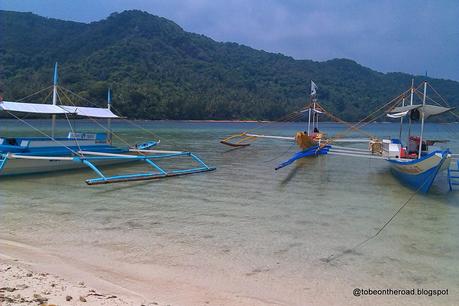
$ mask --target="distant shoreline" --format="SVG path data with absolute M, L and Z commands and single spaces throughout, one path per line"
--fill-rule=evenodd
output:
M 234 120 L 224 119 L 220 120 L 214 119 L 137 119 L 122 118 L 114 121 L 121 121 L 125 120 L 137 122 L 179 122 L 202 123 L 261 123 L 283 123 L 281 124 L 290 123 L 303 123 L 307 124 L 307 121 L 291 121 L 287 122 L 264 120 L 240 120 L 236 119 Z M 399 124 L 399 122 L 387 121 L 379 121 L 375 122 L 372 122 L 372 124 Z M 458 124 L 459 121 L 445 122 L 437 122 L 433 121 L 426 124 Z M 320 124 L 344 124 L 338 122 L 332 121 L 320 121 Z M 47 117 L 45 118 L 28 118 L 27 121 L 40 120 L 51 120 Z M 17 121 L 17 119 L 8 117 L 1 117 L 0 115 L 0 119 L 5 120 L 13 121 Z M 71 121 L 87 121 L 92 119 L 84 118 L 75 118 Z M 62 118 L 58 118 L 57 121 L 66 121 L 66 119 Z M 356 124 L 359 122 L 345 122 L 348 124 Z

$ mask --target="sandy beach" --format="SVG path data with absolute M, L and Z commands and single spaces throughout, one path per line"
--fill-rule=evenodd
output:
M 35 272 L 30 265 L 23 264 L 17 261 L 6 260 L 2 260 L 0 264 L 0 282 L 2 286 L 0 289 L 0 303 L 4 303 L 4 305 L 26 305 L 30 304 L 49 305 L 75 304 L 84 303 L 87 305 L 129 305 L 140 304 L 135 299 L 126 297 L 121 298 L 115 295 L 100 293 L 93 289 L 88 288 L 85 283 L 81 281 L 77 284 L 72 283 L 63 279 L 56 275 L 52 275 L 45 272 Z M 151 305 L 157 305 L 157 303 L 151 303 Z
M 72 272 L 73 277 L 63 278 L 60 274 L 45 272 L 58 270 L 62 272 L 72 270 L 71 266 L 63 269 L 59 264 L 52 268 L 47 266 L 59 261 L 57 257 L 43 253 L 39 249 L 11 241 L 0 240 L 0 293 L 0 305 L 76 305 L 80 304 L 89 305 L 160 305 L 156 302 L 147 302 L 132 294 L 125 294 L 118 288 L 110 286 L 109 282 L 103 284 L 91 276 L 89 278 L 93 287 L 83 281 L 84 273 L 79 273 L 76 269 Z M 21 254 L 21 259 L 5 253 L 17 254 Z M 32 261 L 26 260 L 27 256 Z

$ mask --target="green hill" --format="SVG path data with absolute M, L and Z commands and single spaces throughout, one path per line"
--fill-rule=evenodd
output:
M 202 35 L 186 32 L 172 21 L 140 11 L 127 11 L 110 15 L 107 19 L 87 24 L 46 18 L 29 13 L 0 11 L 0 84 L 5 99 L 18 99 L 51 84 L 53 62 L 58 61 L 60 66 L 61 84 L 87 98 L 104 104 L 107 88 L 112 86 L 114 103 L 124 115 L 136 118 L 157 119 L 275 119 L 305 104 L 308 99 L 310 79 L 314 80 L 319 86 L 319 100 L 331 111 L 348 120 L 357 120 L 410 86 L 411 75 L 401 73 L 379 73 L 348 59 L 336 59 L 323 62 L 316 62 L 309 60 L 296 60 L 290 57 L 258 50 L 234 43 L 220 43 Z M 453 105 L 459 105 L 459 82 L 437 79 L 429 79 L 435 88 Z

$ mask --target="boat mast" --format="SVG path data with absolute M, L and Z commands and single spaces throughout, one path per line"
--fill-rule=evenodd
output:
M 410 105 L 413 105 L 414 86 L 414 78 L 412 78 L 411 90 L 410 97 Z M 409 141 L 411 134 L 411 122 L 412 124 L 411 116 L 407 116 L 409 117 L 409 121 L 408 138 L 408 144 L 409 146 Z
M 310 100 L 308 112 L 309 113 L 308 116 L 308 121 L 307 132 L 308 136 L 310 135 L 310 131 L 311 115 L 311 106 L 312 96 L 310 96 Z
M 425 114 L 424 109 L 425 105 L 426 97 L 427 81 L 424 81 L 423 100 L 422 104 L 421 119 L 421 131 L 420 138 L 419 149 L 418 158 L 421 158 L 422 142 L 423 138 L 424 124 Z
M 317 116 L 316 119 L 316 127 L 318 131 L 319 129 L 318 121 L 319 119 L 319 113 L 317 113 L 316 116 Z
M 313 114 L 312 112 L 313 120 L 312 122 L 313 134 L 315 129 L 316 113 L 315 110 L 316 109 L 315 105 L 316 107 L 315 99 L 313 99 L 314 103 L 313 101 Z
M 311 110 L 312 112 L 312 126 L 313 130 L 315 128 L 316 114 L 315 110 L 316 108 L 316 91 L 317 87 L 315 83 L 311 80 L 311 89 L 310 100 L 309 109 L 308 128 L 308 136 L 310 135 L 310 131 L 311 115 Z M 311 108 L 311 103 L 313 106 L 312 110 Z
M 403 120 L 403 116 L 401 116 L 400 121 L 399 139 L 401 142 L 402 136 L 402 132 Z M 402 105 L 403 108 L 405 105 L 405 96 L 403 96 Z
M 311 117 L 311 110 L 312 112 L 311 105 L 314 99 L 313 96 L 315 92 L 314 84 L 312 80 L 311 81 L 311 88 L 310 97 L 309 102 L 310 100 L 309 106 L 308 125 L 307 132 L 309 137 L 310 133 Z M 314 126 L 314 116 L 313 118 L 313 128 Z M 312 114 L 313 116 L 315 115 L 313 114 Z
M 53 86 L 53 94 L 52 103 L 53 105 L 57 105 L 57 90 L 58 74 L 57 69 L 58 65 L 57 61 L 54 66 Z M 54 113 L 52 116 L 52 128 L 51 135 L 53 139 L 55 135 L 55 128 L 56 116 Z
M 111 120 L 109 117 L 107 120 L 107 140 L 109 144 L 112 144 L 112 135 L 111 124 Z M 111 98 L 111 91 L 109 87 L 107 94 L 107 106 L 108 110 L 111 110 L 111 103 L 112 105 Z

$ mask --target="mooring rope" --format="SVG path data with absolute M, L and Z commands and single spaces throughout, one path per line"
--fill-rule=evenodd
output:
M 344 251 L 338 254 L 332 254 L 323 260 L 324 262 L 329 263 L 341 257 L 354 251 L 362 246 L 368 242 L 374 239 L 390 224 L 401 211 L 405 208 L 431 178 L 438 174 L 435 171 L 432 175 L 425 179 L 425 180 L 421 186 L 413 192 L 410 196 L 399 208 L 384 224 L 375 234 L 365 239 L 357 244 L 351 248 Z M 437 166 L 441 167 L 444 161 L 444 160 Z

